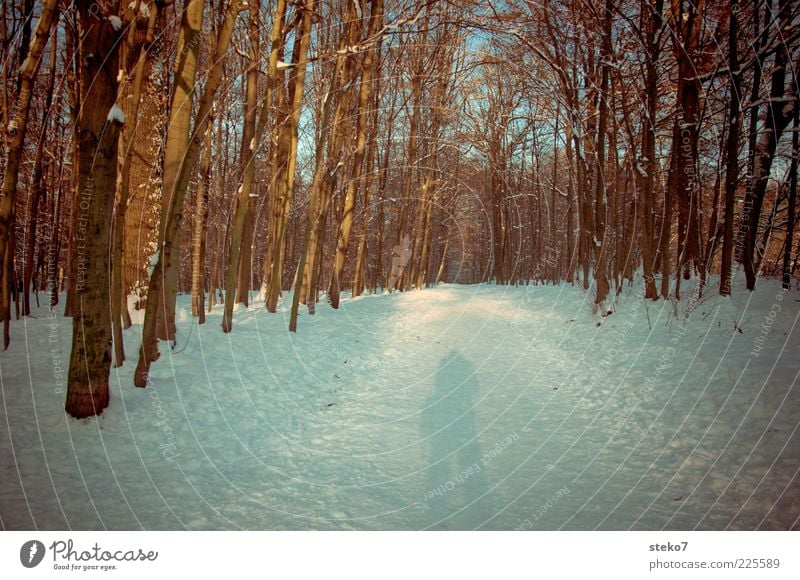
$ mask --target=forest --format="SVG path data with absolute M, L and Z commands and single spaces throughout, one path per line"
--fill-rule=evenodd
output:
M 698 292 L 731 293 L 731 277 L 740 268 L 751 291 L 759 275 L 780 276 L 788 289 L 797 270 L 796 206 L 798 133 L 797 72 L 800 61 L 797 2 L 790 0 L 736 2 L 607 0 L 603 2 L 424 0 L 226 2 L 214 0 L 99 2 L 20 1 L 2 6 L 3 191 L 0 212 L 4 346 L 13 339 L 9 322 L 31 314 L 31 302 L 66 300 L 66 314 L 75 318 L 66 409 L 77 418 L 98 414 L 106 407 L 110 367 L 136 364 L 135 384 L 143 387 L 162 340 L 174 342 L 176 295 L 192 293 L 192 313 L 202 325 L 206 310 L 223 304 L 222 332 L 232 332 L 234 306 L 260 301 L 270 313 L 292 288 L 290 330 L 296 331 L 301 307 L 313 314 L 320 299 L 338 308 L 341 293 L 401 292 L 441 283 L 580 284 L 599 306 L 636 276 L 643 276 L 648 301 L 680 297 L 682 280 L 699 277 Z M 146 309 L 138 361 L 124 361 L 123 330 L 131 327 L 130 309 Z
M 412 312 L 437 296 L 462 296 L 463 288 L 526 292 L 519 313 L 538 292 L 577 292 L 589 333 L 620 315 L 619 301 L 628 298 L 631 315 L 607 344 L 616 352 L 636 328 L 647 331 L 656 308 L 679 326 L 708 305 L 750 300 L 758 287 L 772 282 L 763 325 L 724 321 L 733 334 L 756 332 L 755 359 L 780 315 L 788 317 L 798 283 L 798 159 L 800 155 L 800 1 L 785 0 L 13 0 L 0 7 L 2 147 L 0 214 L 0 317 L 3 323 L 2 375 L 33 365 L 21 349 L 38 319 L 63 333 L 64 350 L 50 355 L 61 406 L 77 420 L 103 415 L 115 390 L 158 393 L 160 374 L 186 348 L 188 327 L 207 343 L 232 344 L 249 314 L 275 321 L 260 347 L 264 352 L 315 357 L 315 343 L 336 349 L 367 335 L 327 328 L 372 297 L 375 320 L 402 320 L 398 299 Z M 643 392 L 661 380 L 653 366 Z M 601 351 L 591 365 L 604 365 Z

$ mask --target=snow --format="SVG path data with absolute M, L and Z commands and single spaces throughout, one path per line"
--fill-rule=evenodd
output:
M 22 75 L 26 73 L 27 71 L 31 69 L 31 62 L 29 57 L 26 57 L 20 66 L 19 70 L 19 74 Z
M 344 48 L 335 50 L 337 55 L 343 55 L 352 53 L 356 53 L 360 51 L 361 47 L 358 43 L 354 45 L 348 45 Z
M 115 104 L 109 111 L 107 118 L 108 121 L 111 122 L 115 121 L 123 125 L 125 121 L 125 116 L 123 110 Z
M 122 22 L 120 18 L 116 15 L 112 15 L 108 17 L 109 22 L 114 30 L 117 31 L 121 30 L 122 26 Z
M 66 366 L 70 350 L 71 320 L 38 308 L 32 317 L 11 322 L 12 346 L 0 355 L 3 413 L 0 441 L 0 508 L 5 529 L 474 529 L 786 529 L 796 524 L 800 511 L 793 482 L 800 467 L 800 396 L 794 383 L 800 370 L 797 292 L 783 293 L 777 281 L 761 279 L 754 294 L 745 291 L 738 273 L 731 298 L 719 299 L 712 288 L 699 300 L 691 282 L 683 282 L 681 303 L 640 300 L 641 285 L 625 290 L 611 310 L 592 314 L 591 295 L 571 286 L 498 287 L 445 285 L 422 291 L 344 298 L 338 312 L 321 303 L 315 316 L 301 312 L 298 334 L 287 333 L 289 299 L 272 316 L 259 304 L 235 310 L 233 333 L 221 334 L 221 305 L 199 326 L 190 318 L 190 297 L 179 296 L 176 350 L 163 343 L 147 390 L 131 386 L 142 326 L 125 330 L 126 365 L 111 372 L 111 405 L 99 419 L 75 420 L 63 414 Z
M 148 279 L 151 276 L 158 262 L 160 254 L 160 251 L 156 251 L 151 257 L 147 270 Z
M 335 167 L 331 170 L 330 175 L 332 176 L 336 174 L 338 170 L 344 166 L 344 161 L 339 161 Z
M 139 13 L 142 18 L 150 18 L 150 10 L 147 4 L 142 0 L 140 3 Z M 128 8 L 131 10 L 135 10 L 137 1 L 135 0 L 128 4 Z

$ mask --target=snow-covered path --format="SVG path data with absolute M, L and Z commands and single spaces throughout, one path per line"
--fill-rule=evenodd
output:
M 670 303 L 649 304 L 627 295 L 611 316 L 592 315 L 581 291 L 571 287 L 445 286 L 418 292 L 346 300 L 338 313 L 322 306 L 315 317 L 302 315 L 298 335 L 286 333 L 287 314 L 269 315 L 259 306 L 237 312 L 233 334 L 221 334 L 217 311 L 199 328 L 182 309 L 177 351 L 164 353 L 152 372 L 153 387 L 141 391 L 130 386 L 140 326 L 126 333 L 128 363 L 113 376 L 112 405 L 98 421 L 65 419 L 50 346 L 60 343 L 66 366 L 69 320 L 45 318 L 15 323 L 12 348 L 0 357 L 4 412 L 0 513 L 4 528 L 147 529 L 650 529 L 797 528 L 800 509 L 797 472 L 800 467 L 800 395 L 796 381 L 800 366 L 799 303 L 771 281 L 762 281 L 754 297 L 740 290 L 732 300 L 703 299 L 686 323 L 673 317 Z M 780 294 L 781 311 L 771 318 L 768 313 Z M 769 331 L 758 343 L 767 316 Z

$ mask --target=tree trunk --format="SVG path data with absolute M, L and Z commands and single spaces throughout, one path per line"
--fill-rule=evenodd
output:
M 211 179 L 212 134 L 214 120 L 213 115 L 209 118 L 205 131 L 205 143 L 201 167 L 201 175 L 196 197 L 195 221 L 194 228 L 192 260 L 192 316 L 198 318 L 198 324 L 203 324 L 205 320 L 204 295 L 206 279 L 205 275 L 206 243 L 209 209 L 210 190 L 212 186 Z M 215 292 L 212 287 L 211 292 Z
M 373 103 L 373 114 L 368 141 L 370 145 L 368 149 L 365 170 L 364 193 L 360 235 L 357 250 L 356 260 L 352 286 L 352 297 L 360 296 L 366 285 L 364 272 L 367 268 L 367 239 L 369 228 L 370 216 L 372 212 L 371 201 L 372 186 L 375 177 L 374 172 L 376 149 L 375 137 L 377 132 L 379 106 L 381 93 L 380 75 L 376 75 L 376 86 Z M 380 71 L 380 60 L 381 42 L 375 48 L 378 58 L 376 65 L 376 71 Z
M 114 194 L 116 182 L 119 117 L 109 113 L 116 106 L 119 33 L 107 18 L 97 19 L 94 13 L 97 5 L 87 0 L 76 3 L 82 28 L 82 77 L 93 81 L 82 86 L 81 101 L 83 105 L 78 122 L 79 135 L 77 228 L 73 233 L 72 271 L 76 274 L 72 331 L 72 344 L 65 411 L 74 417 L 81 418 L 101 414 L 109 402 L 109 376 L 111 361 L 111 321 L 108 307 L 110 296 L 110 274 L 109 251 Z
M 675 296 L 680 298 L 680 280 L 682 274 L 687 279 L 690 268 L 696 267 L 699 245 L 698 207 L 699 183 L 696 168 L 698 157 L 699 123 L 699 96 L 702 87 L 698 78 L 698 54 L 705 1 L 690 2 L 684 7 L 684 0 L 673 0 L 675 45 L 675 56 L 678 63 L 678 78 L 676 98 L 676 114 L 673 126 L 673 140 L 670 182 L 674 191 L 678 209 L 678 241 L 675 273 L 676 279 Z
M 276 83 L 277 109 L 280 121 L 277 131 L 278 136 L 273 167 L 273 179 L 274 189 L 271 201 L 273 205 L 271 243 L 265 267 L 266 291 L 265 301 L 267 310 L 274 313 L 277 309 L 282 283 L 286 235 L 286 224 L 294 188 L 297 154 L 298 130 L 306 73 L 307 59 L 311 30 L 311 14 L 315 0 L 306 0 L 302 7 L 297 8 L 303 11 L 300 42 L 295 42 L 293 48 L 292 63 L 296 63 L 288 84 L 288 90 L 292 100 L 286 103 L 286 91 L 282 81 Z
M 141 91 L 148 59 L 148 47 L 153 41 L 158 14 L 158 8 L 154 5 L 149 14 L 145 43 L 136 55 L 136 43 L 137 26 L 134 20 L 127 33 L 120 57 L 122 70 L 130 70 L 128 77 L 130 85 L 127 89 L 126 101 L 124 109 L 127 120 L 119 134 L 116 200 L 112 228 L 112 265 L 111 311 L 115 361 L 114 367 L 121 367 L 125 359 L 122 326 L 130 327 L 130 317 L 128 313 L 127 298 L 128 288 L 123 282 L 124 261 L 123 254 L 125 239 L 125 218 L 129 200 L 131 164 L 134 137 L 138 124 L 138 115 Z M 131 17 L 135 19 L 139 12 L 140 0 L 134 3 Z
M 772 19 L 772 13 L 771 8 L 772 0 L 752 0 L 753 12 L 753 34 L 752 51 L 756 56 L 754 66 L 750 97 L 750 114 L 748 132 L 747 178 L 748 182 L 748 189 L 752 189 L 753 181 L 755 156 L 758 139 L 758 124 L 760 113 L 759 99 L 763 72 L 763 67 L 766 56 L 761 54 L 761 48 L 767 43 L 769 36 L 770 23 Z M 746 237 L 745 220 L 741 220 L 737 234 L 737 241 L 734 251 L 734 260 L 741 264 L 744 260 L 743 252 Z M 766 6 L 765 27 L 761 28 L 761 7 L 762 3 Z M 743 208 L 743 214 L 748 212 L 748 206 L 752 204 L 752 199 L 748 199 L 746 190 Z
M 246 142 L 243 138 L 241 162 L 244 168 L 242 183 L 238 192 L 233 227 L 231 250 L 228 257 L 227 268 L 225 301 L 222 326 L 225 333 L 232 329 L 232 316 L 234 301 L 234 284 L 238 275 L 239 299 L 250 290 L 250 264 L 252 237 L 252 201 L 250 197 L 255 176 L 255 157 L 267 127 L 273 94 L 277 88 L 279 104 L 284 102 L 283 82 L 278 83 L 278 59 L 284 32 L 283 27 L 286 5 L 284 0 L 279 0 L 274 11 L 267 84 L 262 109 L 257 120 L 255 107 L 257 94 L 258 60 L 258 37 L 259 19 L 253 10 L 250 20 L 251 57 L 252 61 L 247 78 L 247 115 L 243 137 L 251 137 Z M 286 193 L 286 176 L 282 173 L 280 178 L 273 176 L 273 182 L 282 195 Z M 279 147 L 275 156 L 289 153 L 283 148 L 292 141 L 287 142 L 285 129 L 282 125 L 279 131 L 282 137 L 281 143 L 284 147 Z M 305 62 L 298 62 L 296 66 L 306 66 Z M 270 235 L 275 236 L 274 228 Z
M 411 254 L 411 239 L 406 230 L 409 210 L 412 198 L 411 194 L 416 182 L 416 167 L 418 163 L 418 135 L 420 128 L 420 121 L 422 102 L 422 86 L 425 69 L 424 49 L 427 45 L 428 29 L 428 20 L 425 19 L 417 47 L 418 53 L 411 79 L 412 108 L 407 149 L 406 170 L 400 216 L 393 251 L 387 288 L 390 292 L 403 289 L 403 275 Z
M 798 158 L 800 155 L 800 106 L 795 106 L 794 111 L 792 140 L 791 159 L 789 173 L 789 177 L 790 181 L 788 194 L 787 221 L 787 230 L 784 249 L 782 272 L 782 287 L 787 290 L 790 289 L 792 273 L 792 255 L 793 233 L 796 222 L 796 203 L 798 184 Z
M 338 42 L 339 48 L 331 84 L 323 100 L 320 121 L 320 133 L 316 142 L 314 176 L 311 186 L 308 210 L 296 273 L 292 300 L 289 330 L 296 333 L 298 315 L 301 298 L 305 298 L 311 312 L 316 299 L 314 282 L 321 260 L 317 259 L 319 242 L 324 226 L 327 209 L 336 175 L 341 166 L 338 162 L 344 130 L 344 117 L 349 107 L 349 90 L 343 89 L 340 83 L 346 84 L 352 79 L 346 51 L 341 50 L 357 38 L 358 26 L 355 11 L 350 4 L 346 18 L 348 25 Z M 331 116 L 335 93 L 341 93 L 331 124 Z
M 223 24 L 219 31 L 212 61 L 212 66 L 207 76 L 203 94 L 200 100 L 192 134 L 186 151 L 176 172 L 177 176 L 172 187 L 166 191 L 170 201 L 169 210 L 162 237 L 162 244 L 151 273 L 148 288 L 147 306 L 142 333 L 142 344 L 133 383 L 138 387 L 145 387 L 148 382 L 150 364 L 158 358 L 158 346 L 156 330 L 157 317 L 163 316 L 162 312 L 168 308 L 171 302 L 174 313 L 176 290 L 167 273 L 173 269 L 177 269 L 180 248 L 178 234 L 183 216 L 183 206 L 191 175 L 200 153 L 206 121 L 210 114 L 215 93 L 221 81 L 224 61 L 233 31 L 234 20 L 243 6 L 232 2 L 228 7 Z
M 728 296 L 731 292 L 731 281 L 733 257 L 735 208 L 735 195 L 739 169 L 738 148 L 740 121 L 741 75 L 739 68 L 737 45 L 738 35 L 737 16 L 739 9 L 738 0 L 731 0 L 731 8 L 729 18 L 729 36 L 728 40 L 729 58 L 729 70 L 732 71 L 731 76 L 729 122 L 726 150 L 727 161 L 725 179 L 725 195 L 722 250 L 719 295 Z
M 596 287 L 595 304 L 601 304 L 607 296 L 610 288 L 607 275 L 607 263 L 609 251 L 609 245 L 606 239 L 607 192 L 605 158 L 605 144 L 608 119 L 608 103 L 609 65 L 608 60 L 612 58 L 611 35 L 611 28 L 613 16 L 613 0 L 606 0 L 606 7 L 603 18 L 603 37 L 600 55 L 602 60 L 599 101 L 596 157 L 596 178 L 594 247 Z
M 653 5 L 648 23 L 647 36 L 648 52 L 646 64 L 645 96 L 646 102 L 646 117 L 643 121 L 646 129 L 642 132 L 643 143 L 642 148 L 645 158 L 645 174 L 644 179 L 637 171 L 637 178 L 641 180 L 642 204 L 642 224 L 641 245 L 645 291 L 645 299 L 656 300 L 658 296 L 656 289 L 654 276 L 655 272 L 656 239 L 654 219 L 655 215 L 655 174 L 659 166 L 656 159 L 656 122 L 658 91 L 658 76 L 657 62 L 660 54 L 659 37 L 662 25 L 663 0 L 657 0 Z M 642 3 L 642 9 L 646 11 L 649 7 Z
M 246 76 L 246 99 L 240 163 L 243 169 L 243 174 L 249 170 L 255 173 L 255 159 L 258 149 L 255 138 L 256 134 L 259 65 L 260 59 L 260 45 L 259 41 L 260 25 L 259 5 L 250 9 L 248 22 L 250 51 L 249 57 L 250 61 Z M 235 302 L 249 305 L 249 294 L 251 287 L 251 270 L 253 226 L 253 206 L 254 202 L 252 188 L 253 177 L 243 180 L 243 190 L 239 202 L 244 201 L 244 211 L 238 265 Z M 244 186 L 246 182 L 250 185 L 247 189 L 247 197 L 244 198 Z
M 365 48 L 361 64 L 361 78 L 358 101 L 356 137 L 356 148 L 354 153 L 350 177 L 347 187 L 344 203 L 342 218 L 339 226 L 333 274 L 329 290 L 329 298 L 331 305 L 334 309 L 338 308 L 341 288 L 341 282 L 349 245 L 357 192 L 360 184 L 367 141 L 367 128 L 369 116 L 369 107 L 374 71 L 374 51 L 371 46 Z M 373 38 L 383 22 L 383 0 L 373 0 L 371 10 L 367 34 L 369 38 Z
M 167 240 L 167 227 L 173 207 L 180 209 L 182 204 L 176 204 L 175 196 L 183 198 L 184 192 L 180 192 L 176 186 L 190 142 L 190 122 L 193 109 L 197 67 L 199 58 L 205 4 L 205 0 L 187 0 L 181 18 L 181 26 L 178 36 L 177 56 L 175 67 L 175 78 L 169 109 L 170 113 L 163 164 L 162 181 L 162 202 L 160 226 L 158 259 L 162 260 L 165 247 L 169 244 L 174 245 L 178 253 L 181 245 L 180 227 L 177 229 L 173 239 Z M 159 339 L 175 341 L 175 305 L 177 294 L 178 264 L 167 263 L 162 275 L 163 279 L 157 309 L 157 335 Z M 152 292 L 148 291 L 147 310 L 151 310 L 153 303 L 151 296 Z
M 14 114 L 10 116 L 6 129 L 6 146 L 2 196 L 0 200 L 0 256 L 4 257 L 13 236 L 13 228 L 17 188 L 30 108 L 32 93 L 42 56 L 53 26 L 57 21 L 57 0 L 45 0 L 33 37 L 29 42 L 24 36 L 21 42 L 27 53 L 20 67 L 17 81 L 18 89 Z M 0 314 L 6 326 L 10 317 L 9 304 L 4 302 Z M 0 283 L 7 287 L 11 282 L 8 276 L 9 270 L 4 270 L 0 278 Z M 9 260 L 13 269 L 13 255 L 9 255 Z M 8 347 L 8 336 L 5 337 L 4 348 Z
M 48 243 L 48 247 L 46 263 L 46 288 L 49 294 L 49 307 L 51 311 L 58 305 L 59 301 L 60 280 L 59 276 L 60 254 L 61 246 L 60 242 L 61 238 L 60 226 L 61 218 L 61 209 L 63 205 L 62 198 L 61 180 L 59 177 L 57 189 L 53 194 L 52 226 Z
M 742 260 L 748 290 L 754 290 L 760 257 L 756 251 L 756 243 L 763 204 L 772 165 L 780 138 L 794 115 L 794 109 L 798 107 L 797 98 L 799 93 L 796 86 L 792 87 L 792 101 L 784 102 L 786 76 L 788 61 L 788 54 L 786 44 L 780 43 L 776 50 L 771 80 L 770 101 L 764 127 L 755 149 L 752 178 L 752 185 L 746 192 L 744 203 L 744 214 L 740 228 L 744 231 L 740 234 L 743 241 Z M 787 30 L 791 25 L 792 17 L 792 2 L 788 0 L 780 0 L 778 19 L 780 30 Z M 798 53 L 795 71 L 800 64 L 800 53 Z
M 40 132 L 34 163 L 34 175 L 31 187 L 25 245 L 23 275 L 23 315 L 30 316 L 30 292 L 32 279 L 34 271 L 34 255 L 36 244 L 39 207 L 42 193 L 44 189 L 43 185 L 44 169 L 43 165 L 44 149 L 44 143 L 49 123 L 56 77 L 58 41 L 55 37 L 51 43 L 50 62 L 50 67 L 45 99 L 45 115 Z M 58 16 L 56 13 L 52 26 L 56 28 Z M 40 248 L 44 246 L 41 242 Z

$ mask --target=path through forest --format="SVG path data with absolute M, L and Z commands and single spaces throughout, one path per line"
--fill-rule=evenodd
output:
M 237 311 L 237 332 L 224 336 L 219 328 L 221 309 L 199 327 L 191 319 L 188 300 L 179 300 L 178 347 L 153 365 L 150 389 L 134 389 L 130 364 L 112 373 L 112 402 L 101 418 L 83 421 L 66 418 L 54 371 L 53 344 L 68 352 L 69 319 L 47 318 L 46 309 L 17 324 L 26 331 L 0 359 L 4 412 L 0 508 L 4 528 L 289 529 L 594 529 L 781 528 L 798 527 L 797 474 L 800 467 L 800 398 L 795 383 L 800 365 L 800 343 L 795 326 L 800 304 L 787 297 L 757 357 L 750 354 L 780 287 L 764 279 L 756 292 L 699 301 L 685 324 L 681 319 L 690 301 L 681 303 L 677 321 L 669 303 L 647 303 L 626 292 L 613 315 L 592 314 L 585 294 L 569 286 L 498 287 L 445 285 L 429 290 L 345 300 L 339 312 L 321 306 L 314 318 L 304 314 L 298 335 L 287 333 L 288 311 L 269 316 L 261 306 Z M 135 359 L 138 325 L 125 337 L 130 361 Z

